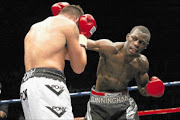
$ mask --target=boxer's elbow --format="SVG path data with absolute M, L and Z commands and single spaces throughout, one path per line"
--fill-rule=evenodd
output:
M 80 62 L 81 61 L 74 63 L 76 64 L 71 64 L 71 66 L 73 70 L 76 74 L 81 74 L 84 70 L 87 63 L 86 61 L 82 61 Z
M 79 67 L 74 67 L 73 70 L 76 74 L 80 74 L 84 71 L 85 67 L 86 66 L 77 66 Z

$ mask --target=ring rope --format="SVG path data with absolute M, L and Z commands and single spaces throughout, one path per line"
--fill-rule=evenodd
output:
M 138 115 L 141 116 L 149 115 L 158 114 L 164 114 L 173 113 L 180 112 L 180 107 L 178 108 L 173 108 L 163 109 L 149 110 L 142 111 L 138 111 Z M 84 120 L 84 117 L 77 117 L 73 120 Z
M 139 111 L 138 114 L 140 116 L 150 115 L 155 114 L 162 114 L 173 113 L 180 112 L 180 107 L 176 108 L 175 108 L 161 109 L 151 110 Z
M 72 97 L 83 96 L 90 95 L 91 93 L 91 91 L 84 91 L 84 92 L 70 93 L 71 98 Z M 21 102 L 21 100 L 19 99 L 11 99 L 9 100 L 2 100 L 1 99 L 0 104 L 10 103 L 14 103 Z M 180 81 L 175 81 L 173 82 L 168 82 L 162 83 L 166 86 L 176 86 L 180 85 Z M 139 88 L 136 86 L 130 86 L 132 87 L 128 87 L 129 92 L 130 91 L 136 90 Z

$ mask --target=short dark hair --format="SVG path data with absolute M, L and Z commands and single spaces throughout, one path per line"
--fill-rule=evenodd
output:
M 77 18 L 78 18 L 83 15 L 84 15 L 84 12 L 82 8 L 78 5 L 69 5 L 71 6 L 66 6 L 65 9 L 64 7 L 60 13 L 61 14 L 66 13 L 72 15 L 73 15 Z
M 138 26 L 133 27 L 131 31 L 130 30 L 130 34 L 134 32 L 134 30 L 138 29 L 139 30 L 143 33 L 147 34 L 149 36 L 149 40 L 151 38 L 151 34 L 148 28 L 142 25 L 138 25 Z

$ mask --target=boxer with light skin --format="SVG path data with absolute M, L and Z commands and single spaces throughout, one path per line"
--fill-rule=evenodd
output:
M 23 78 L 20 91 L 21 103 L 22 103 L 25 119 L 32 120 L 39 119 L 44 120 L 51 119 L 66 120 L 64 119 L 73 120 L 74 118 L 72 111 L 71 101 L 68 89 L 66 85 L 66 78 L 64 74 L 65 62 L 66 56 L 69 56 L 70 63 L 72 68 L 75 73 L 80 74 L 83 72 L 87 63 L 87 57 L 86 53 L 87 39 L 91 36 L 90 32 L 92 27 L 96 26 L 94 18 L 90 15 L 85 15 L 81 7 L 76 5 L 70 5 L 65 2 L 60 2 L 57 4 L 52 6 L 52 10 L 54 16 L 51 16 L 40 22 L 33 24 L 24 39 L 25 55 L 24 54 L 25 68 L 26 72 Z
M 154 76 L 149 80 L 148 69 L 149 71 L 149 64 L 148 60 L 145 56 L 141 54 L 143 50 L 147 48 L 150 41 L 151 35 L 149 30 L 144 26 L 136 26 L 127 34 L 125 42 L 114 42 L 114 43 L 107 39 L 103 39 L 95 41 L 88 39 L 87 45 L 87 49 L 99 52 L 100 57 L 98 66 L 97 71 L 97 76 L 96 85 L 92 88 L 91 92 L 91 96 L 87 106 L 87 111 L 85 119 L 88 120 L 140 120 L 137 113 L 138 109 L 136 104 L 134 100 L 129 95 L 127 90 L 129 82 L 135 78 L 140 94 L 144 96 L 161 97 L 164 92 L 164 87 L 163 83 L 159 78 Z

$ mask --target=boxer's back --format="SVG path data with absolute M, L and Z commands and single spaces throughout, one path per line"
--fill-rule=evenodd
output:
M 63 35 L 64 28 L 64 24 L 66 24 L 71 21 L 64 17 L 58 17 L 50 17 L 41 22 L 37 23 L 33 25 L 28 33 L 25 38 L 25 63 L 26 71 L 36 67 L 47 67 L 59 69 L 59 70 L 64 71 L 65 60 L 65 56 L 67 52 L 65 45 L 66 45 L 66 38 L 64 34 Z

